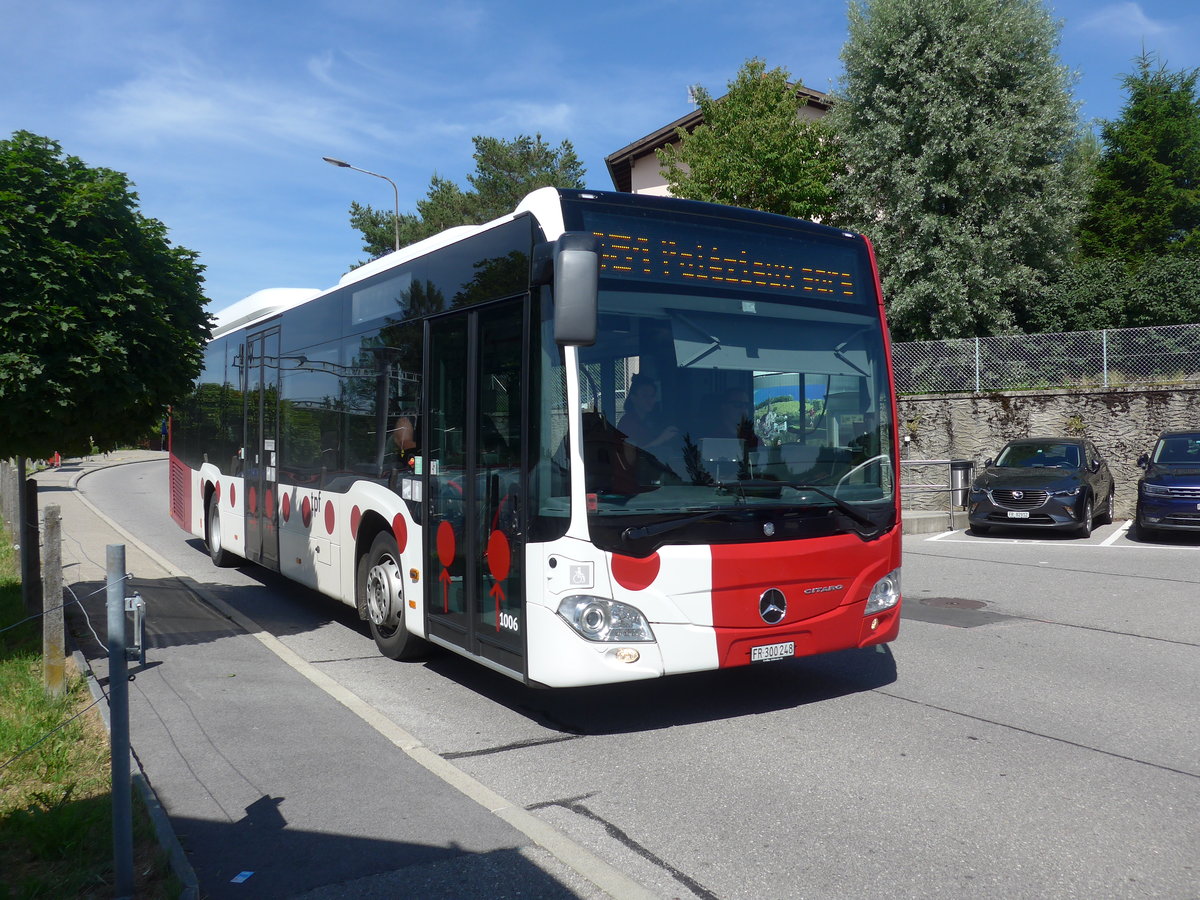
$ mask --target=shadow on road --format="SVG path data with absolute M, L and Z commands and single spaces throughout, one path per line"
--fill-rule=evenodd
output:
M 755 715 L 798 707 L 875 689 L 893 683 L 897 677 L 896 660 L 888 647 L 883 646 L 731 669 L 605 686 L 552 690 L 530 688 L 493 673 L 468 660 L 449 653 L 435 654 L 425 663 L 430 669 L 552 730 L 574 735 L 595 735 L 627 733 Z

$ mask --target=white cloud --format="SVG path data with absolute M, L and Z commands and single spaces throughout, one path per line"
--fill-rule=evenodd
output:
M 91 100 L 83 116 L 94 135 L 112 142 L 151 145 L 191 142 L 248 145 L 264 148 L 281 142 L 306 144 L 315 141 L 337 146 L 354 146 L 360 143 L 397 140 L 397 135 L 374 119 L 357 117 L 353 107 L 323 96 L 308 85 L 293 86 L 266 84 L 249 76 L 226 79 L 200 65 L 179 62 L 171 67 L 147 71 L 115 87 L 103 90 Z M 318 60 L 310 69 L 319 78 L 324 65 Z
M 1123 2 L 1100 7 L 1080 22 L 1081 29 L 1098 33 L 1105 36 L 1122 39 L 1131 37 L 1142 38 L 1158 38 L 1168 33 L 1168 28 L 1163 24 L 1149 17 L 1137 2 Z
M 572 105 L 564 102 L 546 103 L 519 101 L 504 102 L 504 113 L 493 120 L 488 126 L 491 131 L 505 134 L 509 132 L 526 134 L 541 133 L 549 139 L 550 135 L 569 134 L 576 120 L 576 111 Z

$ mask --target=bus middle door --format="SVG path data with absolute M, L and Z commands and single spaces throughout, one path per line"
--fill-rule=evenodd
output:
M 245 353 L 246 367 L 245 463 L 244 467 L 245 487 L 243 491 L 246 534 L 245 548 L 247 559 L 277 571 L 279 566 L 277 462 L 279 385 L 280 376 L 279 361 L 280 332 L 277 327 L 248 336 Z
M 426 605 L 429 636 L 455 645 L 486 662 L 522 676 L 525 672 L 524 583 L 524 537 L 521 532 L 522 446 L 523 423 L 525 302 L 519 298 L 430 320 L 428 350 L 429 471 Z

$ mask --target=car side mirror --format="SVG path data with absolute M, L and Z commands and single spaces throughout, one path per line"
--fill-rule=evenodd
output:
M 1092 459 L 1089 465 L 1091 472 L 1095 473 L 1099 471 L 1101 467 L 1101 461 L 1098 459 Z
M 1149 455 L 1143 452 L 1137 459 L 1137 466 L 1141 468 L 1146 468 L 1149 462 Z
M 984 462 L 984 469 L 992 466 L 994 461 L 993 458 L 989 457 Z

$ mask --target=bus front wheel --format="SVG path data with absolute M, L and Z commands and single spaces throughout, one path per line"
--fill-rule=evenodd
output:
M 357 572 L 357 587 L 359 606 L 365 610 L 371 633 L 381 653 L 386 657 L 397 660 L 411 659 L 419 654 L 424 642 L 408 632 L 404 619 L 403 602 L 403 584 L 399 553 L 394 538 L 388 532 L 381 532 L 374 540 L 368 553 L 359 560 Z

